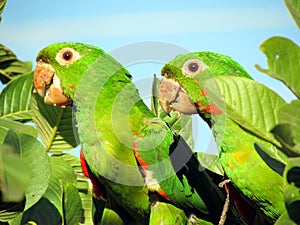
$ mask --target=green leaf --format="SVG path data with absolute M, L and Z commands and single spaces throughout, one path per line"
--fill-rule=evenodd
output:
M 217 155 L 213 154 L 209 154 L 202 152 L 197 152 L 195 153 L 194 153 L 202 166 L 210 171 L 215 173 L 221 176 L 224 176 L 224 173 L 223 168 L 221 164 L 220 159 Z
M 300 99 L 300 76 L 299 78 L 300 70 L 299 64 L 300 58 L 300 50 L 299 46 L 290 40 L 286 38 L 282 37 L 271 37 L 261 44 L 260 49 L 263 53 L 267 56 L 269 69 L 264 69 L 257 65 L 255 66 L 258 70 L 271 76 L 281 81 L 286 84 L 295 95 Z
M 22 159 L 26 164 L 28 168 L 28 172 L 30 175 L 30 182 L 26 188 L 26 193 L 25 195 L 26 199 L 26 203 L 25 210 L 29 208 L 33 205 L 40 199 L 47 189 L 50 176 L 50 169 L 49 160 L 48 156 L 44 150 L 44 148 L 39 141 L 35 138 L 26 134 L 17 134 L 11 130 L 10 130 L 7 135 L 5 139 L 4 143 L 13 147 L 15 152 L 20 155 Z
M 300 27 L 300 2 L 297 0 L 286 0 L 284 1 L 288 9 L 296 23 L 299 29 Z
M 76 141 L 75 136 L 73 130 L 75 126 L 73 126 L 72 113 L 72 108 L 70 107 L 63 108 L 45 104 L 42 98 L 36 94 L 32 97 L 32 107 L 33 119 L 36 125 L 39 134 L 42 140 L 46 147 L 46 151 L 50 153 L 56 154 L 60 154 L 64 151 L 71 150 L 78 145 Z
M 283 173 L 288 160 L 286 156 L 279 151 L 274 147 L 273 146 L 268 148 L 264 145 L 260 143 L 255 143 L 254 147 L 260 156 L 265 162 L 268 166 L 280 175 L 283 176 Z
M 0 95 L 0 117 L 13 120 L 20 120 L 22 121 L 31 120 L 32 118 L 30 106 L 31 98 L 33 87 L 33 72 L 25 75 L 20 76 L 12 80 L 5 86 Z
M 284 152 L 288 155 L 291 156 L 299 156 L 300 154 L 300 126 L 299 128 L 300 120 L 300 100 L 295 100 L 290 103 L 291 104 L 286 104 L 279 108 L 278 111 L 278 117 L 279 123 L 272 131 L 277 139 L 279 140 L 283 147 Z
M 21 202 L 16 203 L 12 202 L 1 202 L 0 206 L 0 224 L 6 224 L 1 222 L 5 222 L 10 221 L 14 219 L 20 215 L 24 209 L 25 205 L 25 200 L 24 200 Z M 19 222 L 18 225 L 20 224 Z
M 0 180 L 1 188 L 0 186 L 1 192 L 1 200 L 4 202 L 22 202 L 25 197 L 25 191 L 29 182 L 30 175 L 30 171 L 25 161 L 21 158 L 19 154 L 16 154 L 11 146 L 7 145 L 0 145 Z
M 286 167 L 286 169 L 284 175 L 284 197 L 285 203 L 289 217 L 297 224 L 299 224 L 300 222 L 300 213 L 299 215 L 300 209 L 300 157 L 296 157 L 298 158 L 289 158 L 289 161 Z
M 102 222 L 101 220 L 101 225 L 108 225 L 112 224 L 117 225 L 123 225 L 124 223 L 123 221 L 117 213 L 111 209 L 107 208 L 105 208 L 103 213 Z
M 6 47 L 4 45 L 0 44 L 0 80 L 2 83 L 6 83 L 10 81 L 15 76 L 31 72 L 32 68 L 29 64 L 21 61 L 17 59 L 16 55 L 10 50 Z
M 97 211 L 97 214 L 101 214 L 104 207 L 104 203 L 106 203 L 102 200 L 96 200 L 93 202 L 92 186 L 91 186 L 89 181 L 88 180 L 83 174 L 79 158 L 73 155 L 68 154 L 64 154 L 60 156 L 56 156 L 61 159 L 62 159 L 72 167 L 76 176 L 77 182 L 77 189 L 79 193 L 81 199 L 82 205 L 82 211 L 83 209 L 82 215 L 80 219 L 80 221 L 86 225 L 91 224 L 89 225 L 93 225 L 94 216 L 93 209 L 95 207 L 94 204 L 100 204 L 101 210 L 101 212 Z
M 76 177 L 72 168 L 66 161 L 58 157 L 52 156 L 54 157 L 50 157 L 51 171 L 51 176 L 49 185 L 43 197 L 49 200 L 55 207 L 58 211 L 60 215 L 62 215 L 63 220 L 63 224 L 69 224 L 68 221 L 73 219 L 70 217 L 74 217 L 78 224 L 81 210 L 81 204 L 80 197 L 76 188 Z
M 286 212 L 282 214 L 278 219 L 274 225 L 288 225 L 286 224 L 291 225 L 297 225 L 295 222 L 290 219 L 288 214 L 286 213 L 288 212 Z
M 15 131 L 16 133 L 21 134 L 26 134 L 31 136 L 35 138 L 37 138 L 37 131 L 33 126 L 27 125 L 22 123 L 0 118 L 0 143 L 3 143 L 4 140 L 8 131 L 9 130 L 11 129 Z
M 216 103 L 221 110 L 232 120 L 241 126 L 241 127 L 262 139 L 276 145 L 280 145 L 270 132 L 270 130 L 279 122 L 276 113 L 278 108 L 282 106 L 285 102 L 278 94 L 265 86 L 253 80 L 245 78 L 228 76 L 220 76 L 209 80 L 204 85 L 205 90 L 212 101 Z
M 151 207 L 151 211 L 149 225 L 155 225 L 159 224 L 170 225 L 176 225 L 187 224 L 188 220 L 184 212 L 180 209 L 170 204 L 161 202 L 155 202 Z
M 3 12 L 7 1 L 5 0 L 0 0 L 0 23 L 2 19 L 1 15 Z
M 26 224 L 31 225 L 29 224 L 37 225 L 41 224 L 46 225 L 61 225 L 62 223 L 62 218 L 58 211 L 53 205 L 50 201 L 45 198 L 42 197 L 37 203 L 23 213 L 21 214 L 15 219 L 9 222 L 10 225 L 15 225 Z

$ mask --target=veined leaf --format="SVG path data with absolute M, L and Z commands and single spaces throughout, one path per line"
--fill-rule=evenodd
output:
M 156 201 L 156 203 L 151 206 L 151 211 L 149 225 L 165 224 L 170 225 L 174 225 L 187 224 L 188 220 L 188 219 L 185 214 L 182 210 L 170 204 L 165 203 Z
M 29 208 L 37 202 L 42 196 L 47 189 L 50 176 L 50 168 L 48 156 L 44 150 L 44 148 L 40 142 L 35 138 L 31 136 L 24 134 L 18 134 L 11 130 L 10 130 L 7 135 L 5 139 L 4 143 L 12 147 L 17 154 L 19 154 L 28 167 L 28 172 L 30 176 L 30 183 L 27 185 L 25 194 L 26 200 L 25 210 Z
M 1 15 L 3 12 L 7 1 L 5 0 L 1 0 L 0 3 L 0 23 L 2 18 L 1 17 Z
M 272 131 L 277 139 L 281 142 L 284 149 L 284 152 L 289 156 L 299 156 L 300 154 L 300 126 L 299 128 L 300 120 L 300 100 L 295 100 L 288 104 L 284 105 L 278 109 L 278 115 L 279 123 Z
M 255 66 L 258 70 L 271 76 L 281 81 L 286 84 L 295 95 L 300 99 L 300 76 L 299 78 L 300 70 L 300 64 L 299 66 L 300 58 L 300 50 L 299 46 L 290 40 L 286 38 L 280 37 L 271 37 L 261 44 L 260 49 L 268 58 L 268 63 L 269 69 L 264 69 L 257 65 Z
M 55 207 L 63 218 L 63 224 L 68 224 L 67 221 L 71 220 L 70 216 L 73 216 L 78 225 L 81 208 L 81 203 L 80 198 L 78 192 L 76 188 L 76 177 L 72 168 L 66 161 L 57 157 L 50 157 L 51 171 L 51 176 L 49 185 L 43 197 L 49 200 Z
M 300 27 L 300 2 L 297 0 L 286 0 L 284 1 L 288 9 L 295 21 L 299 29 Z
M 0 117 L 3 118 L 13 120 L 20 120 L 22 121 L 31 120 L 32 118 L 30 106 L 31 98 L 33 87 L 33 72 L 25 75 L 20 76 L 12 80 L 5 86 L 0 95 Z
M 1 200 L 4 202 L 22 202 L 25 197 L 25 191 L 29 182 L 30 175 L 30 171 L 27 165 L 25 160 L 22 159 L 20 155 L 15 153 L 13 147 L 8 145 L 0 145 L 0 178 Z M 1 219 L 1 214 L 0 217 Z
M 215 78 L 210 79 L 206 82 L 204 87 L 210 99 L 217 104 L 226 115 L 246 130 L 263 139 L 264 140 L 276 145 L 280 145 L 277 141 L 269 131 L 278 123 L 278 118 L 276 114 L 277 109 L 286 103 L 282 98 L 273 91 L 265 86 L 253 80 L 239 77 L 225 76 L 220 76 Z
M 286 212 L 282 214 L 278 219 L 274 225 L 288 225 L 286 224 L 291 225 L 297 225 L 295 222 L 290 219 L 288 213 Z
M 32 126 L 10 120 L 0 118 L 0 143 L 3 143 L 4 140 L 8 131 L 9 130 L 11 129 L 15 131 L 16 133 L 21 134 L 26 134 L 31 136 L 37 138 L 37 130 Z
M 67 163 L 72 167 L 75 173 L 77 180 L 77 190 L 78 190 L 82 205 L 82 212 L 83 210 L 80 220 L 81 224 L 89 225 L 93 225 L 95 216 L 93 210 L 94 206 L 96 208 L 95 204 L 100 204 L 101 209 L 97 209 L 101 211 L 97 211 L 97 216 L 101 216 L 105 203 L 103 200 L 94 199 L 94 202 L 93 200 L 92 187 L 89 182 L 87 178 L 83 175 L 79 158 L 73 155 L 69 154 L 64 154 L 60 156 L 55 156 L 63 160 Z
M 2 83 L 6 83 L 10 81 L 14 76 L 31 72 L 32 68 L 28 63 L 20 61 L 13 52 L 6 47 L 4 45 L 0 44 L 0 80 Z
M 284 195 L 285 203 L 289 217 L 297 224 L 299 224 L 300 222 L 300 217 L 299 213 L 300 209 L 300 157 L 296 157 L 298 158 L 289 158 L 289 161 L 286 167 L 284 175 Z
M 32 102 L 32 107 L 33 119 L 37 127 L 38 132 L 42 140 L 46 147 L 46 151 L 50 153 L 56 154 L 60 154 L 64 151 L 71 150 L 78 145 L 76 141 L 75 136 L 73 130 L 75 126 L 73 126 L 72 113 L 72 108 L 70 107 L 63 108 L 45 104 L 40 96 L 36 95 L 33 95 Z
M 31 225 L 37 225 L 41 224 L 46 225 L 60 225 L 62 224 L 62 220 L 61 216 L 58 211 L 51 202 L 47 199 L 42 197 L 39 201 L 30 208 L 21 214 L 15 219 L 9 222 L 10 225 L 18 225 L 22 224 Z
M 220 161 L 220 159 L 217 155 L 213 154 L 209 154 L 202 152 L 198 152 L 194 153 L 202 166 L 210 171 L 211 171 L 221 176 L 224 176 L 224 171 Z

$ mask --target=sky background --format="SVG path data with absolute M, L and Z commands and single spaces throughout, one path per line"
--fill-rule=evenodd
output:
M 123 65 L 129 69 L 144 99 L 149 99 L 152 76 L 155 72 L 159 76 L 162 65 L 179 53 L 191 51 L 213 51 L 222 53 L 230 56 L 236 60 L 258 81 L 273 89 L 288 101 L 295 98 L 281 83 L 257 71 L 253 65 L 258 64 L 267 68 L 266 58 L 259 49 L 259 45 L 265 40 L 273 36 L 285 36 L 300 45 L 299 32 L 286 7 L 283 0 L 264 0 L 242 1 L 238 0 L 208 1 L 201 0 L 179 1 L 160 0 L 144 1 L 132 0 L 128 1 L 114 0 L 107 1 L 91 0 L 86 1 L 56 0 L 49 1 L 17 0 L 8 0 L 0 26 L 0 42 L 12 50 L 21 60 L 32 61 L 35 67 L 35 58 L 39 50 L 53 42 L 70 41 L 83 42 L 99 46 L 106 51 L 112 53 Z M 196 127 L 201 126 L 201 132 L 196 134 L 196 151 L 206 151 L 213 148 L 208 144 L 211 140 L 209 130 L 202 123 L 196 120 Z

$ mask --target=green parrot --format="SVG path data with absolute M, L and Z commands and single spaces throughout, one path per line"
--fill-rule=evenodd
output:
M 108 196 L 121 210 L 114 212 L 113 204 L 104 214 L 108 217 L 116 215 L 122 217 L 124 209 L 138 224 L 149 224 L 149 218 L 154 218 L 157 222 L 157 216 L 150 216 L 151 207 L 155 205 L 155 211 L 160 211 L 159 206 L 171 209 L 163 204 L 154 204 L 158 201 L 163 201 L 181 208 L 193 220 L 195 215 L 217 224 L 220 218 L 225 200 L 225 195 L 212 181 L 201 166 L 191 150 L 181 136 L 176 136 L 164 121 L 156 117 L 141 99 L 128 71 L 107 53 L 97 47 L 85 44 L 73 42 L 69 43 L 55 43 L 41 50 L 37 57 L 37 64 L 34 74 L 34 81 L 35 91 L 44 98 L 45 103 L 63 106 L 72 104 L 75 114 L 79 138 L 82 149 L 82 165 L 87 168 L 82 170 L 92 179 L 98 195 L 103 197 Z M 234 208 L 230 208 L 227 215 L 228 224 L 239 224 L 243 223 Z
M 268 166 L 259 155 L 255 149 L 255 143 L 259 142 L 276 151 L 275 147 L 248 132 L 225 115 L 219 107 L 213 102 L 209 102 L 203 87 L 204 82 L 211 78 L 218 76 L 234 76 L 252 79 L 242 66 L 228 56 L 212 52 L 195 52 L 186 54 L 179 55 L 166 64 L 161 70 L 162 78 L 158 93 L 158 97 L 163 110 L 168 113 L 173 110 L 186 114 L 199 114 L 204 121 L 211 127 L 218 146 L 219 156 L 226 175 L 231 181 L 234 186 L 250 203 L 254 209 L 258 209 L 270 223 L 274 223 L 279 216 L 285 211 L 283 195 L 282 177 Z M 248 217 L 247 221 L 251 224 L 253 223 L 252 219 Z

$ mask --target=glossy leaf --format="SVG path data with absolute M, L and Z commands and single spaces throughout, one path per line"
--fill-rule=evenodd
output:
M 18 135 L 10 129 L 5 139 L 4 143 L 13 147 L 15 152 L 20 155 L 22 159 L 26 164 L 28 168 L 28 172 L 30 176 L 30 181 L 27 186 L 25 195 L 26 199 L 26 203 L 25 210 L 29 208 L 33 205 L 42 197 L 46 190 L 48 186 L 50 175 L 50 168 L 48 156 L 44 150 L 44 148 L 39 141 L 35 138 L 31 136 L 24 134 L 20 134 Z
M 300 2 L 297 0 L 284 0 L 285 3 L 288 9 L 292 16 L 298 27 L 299 29 L 300 27 Z
M 299 224 L 300 222 L 300 213 L 299 215 L 300 209 L 300 157 L 296 157 L 298 158 L 289 158 L 289 161 L 284 174 L 284 195 L 285 203 L 289 217 L 297 224 Z
M 78 145 L 76 141 L 75 136 L 73 130 L 72 108 L 70 107 L 63 108 L 45 104 L 42 98 L 36 94 L 32 97 L 32 110 L 34 123 L 35 123 L 39 134 L 45 146 L 46 151 L 50 153 L 56 154 L 60 154 L 64 151 L 71 150 Z
M 62 223 L 62 218 L 58 211 L 48 199 L 42 197 L 37 203 L 23 213 L 21 214 L 15 219 L 9 222 L 10 225 L 18 225 L 22 224 L 35 225 L 43 224 L 44 225 L 61 225 Z
M 0 44 L 0 80 L 2 83 L 6 83 L 10 81 L 14 76 L 31 72 L 32 68 L 31 63 L 28 63 L 20 61 L 12 51 L 6 47 L 4 45 Z
M 288 225 L 286 224 L 291 225 L 297 225 L 295 222 L 290 219 L 288 214 L 286 213 L 288 212 L 286 212 L 282 214 L 279 218 L 274 225 Z
M 3 118 L 13 120 L 19 120 L 24 121 L 32 119 L 32 116 L 30 106 L 31 98 L 33 87 L 33 73 L 28 73 L 30 74 L 23 75 L 16 78 L 11 81 L 5 86 L 0 95 L 0 117 Z
M 0 23 L 2 19 L 1 15 L 3 12 L 7 1 L 5 0 L 1 0 L 0 3 Z
M 54 206 L 58 211 L 62 218 L 64 224 L 74 224 L 79 223 L 80 214 L 81 210 L 81 202 L 80 197 L 76 188 L 76 177 L 72 168 L 66 161 L 58 157 L 50 157 L 51 171 L 51 176 L 49 185 L 43 197 L 49 200 Z M 71 221 L 76 221 L 76 223 L 68 223 Z
M 151 206 L 151 210 L 150 219 L 149 225 L 155 225 L 159 224 L 170 225 L 176 225 L 187 224 L 188 220 L 184 212 L 180 209 L 170 204 L 161 202 L 157 202 Z
M 20 155 L 15 153 L 13 148 L 9 145 L 0 145 L 0 166 L 1 200 L 4 202 L 22 202 L 25 197 L 25 191 L 29 182 L 30 175 L 30 171 L 26 162 L 22 159 Z
M 282 37 L 272 37 L 261 43 L 260 50 L 267 56 L 269 69 L 264 69 L 257 65 L 255 66 L 258 70 L 271 76 L 281 81 L 286 84 L 295 95 L 300 99 L 300 76 L 299 78 L 300 70 L 299 64 L 300 58 L 300 49 L 298 45 L 290 40 L 286 38 Z
M 278 123 L 278 117 L 276 113 L 278 108 L 285 104 L 285 101 L 276 93 L 262 84 L 246 78 L 227 76 L 220 76 L 209 80 L 205 84 L 205 90 L 212 101 L 217 103 L 217 104 L 226 115 L 246 130 L 261 138 L 273 144 L 278 145 L 277 141 L 269 131 Z
M 80 223 L 87 225 L 93 225 L 94 223 L 94 214 L 93 209 L 95 206 L 95 204 L 100 204 L 101 211 L 97 211 L 97 214 L 101 215 L 104 207 L 105 202 L 102 200 L 98 200 L 96 199 L 93 201 L 92 187 L 90 183 L 87 178 L 83 175 L 79 158 L 73 155 L 68 154 L 64 154 L 60 156 L 56 156 L 61 159 L 62 159 L 72 167 L 76 176 L 77 182 L 77 186 L 76 186 L 80 196 L 82 205 L 82 215 L 80 219 Z
M 8 131 L 9 130 L 11 129 L 15 131 L 16 133 L 21 134 L 26 134 L 31 136 L 35 138 L 38 136 L 37 130 L 32 126 L 18 122 L 12 121 L 13 120 L 1 119 L 0 117 L 0 143 L 3 143 L 4 140 Z
M 217 155 L 213 154 L 209 154 L 202 152 L 197 152 L 193 154 L 196 154 L 197 158 L 202 166 L 207 169 L 221 176 L 224 176 L 224 173 L 223 168 L 221 164 L 220 159 Z
M 288 104 L 284 105 L 278 109 L 278 113 L 279 123 L 272 131 L 276 137 L 282 144 L 284 152 L 289 156 L 299 156 L 300 154 L 300 126 L 299 128 L 300 120 L 300 100 L 295 100 Z

